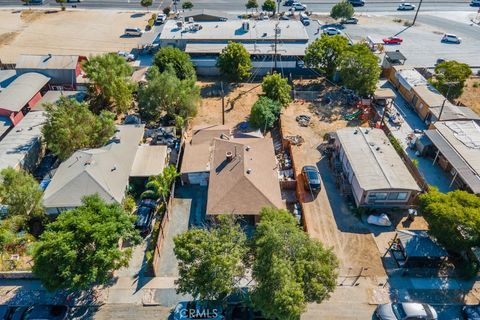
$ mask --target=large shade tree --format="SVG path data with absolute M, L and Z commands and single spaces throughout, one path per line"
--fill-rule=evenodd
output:
M 265 96 L 275 101 L 277 101 L 283 106 L 287 106 L 291 101 L 291 93 L 292 87 L 288 83 L 287 78 L 283 78 L 280 74 L 274 73 L 270 75 L 266 75 L 263 79 L 262 84 L 262 89 L 265 94 Z
M 91 102 L 93 109 L 98 111 L 100 110 L 109 109 L 118 113 L 123 113 L 128 111 L 132 104 L 133 100 L 133 93 L 136 88 L 135 84 L 130 81 L 130 77 L 133 71 L 124 58 L 114 53 L 108 53 L 106 54 L 94 56 L 84 63 L 83 68 L 86 73 L 88 78 L 91 82 L 89 88 L 89 93 L 92 99 Z
M 439 63 L 435 68 L 435 74 L 432 81 L 433 85 L 445 96 L 449 99 L 456 99 L 462 95 L 466 80 L 472 75 L 472 71 L 469 65 L 452 60 Z
M 349 47 L 348 39 L 339 35 L 332 36 L 322 35 L 321 37 L 316 39 L 307 47 L 304 60 L 307 66 L 313 68 L 317 69 L 328 77 L 333 78 L 340 64 L 342 57 Z
M 179 293 L 190 294 L 196 299 L 207 300 L 222 300 L 238 289 L 238 281 L 244 277 L 246 271 L 244 262 L 248 249 L 246 243 L 246 237 L 239 225 L 235 223 L 234 218 L 227 215 L 219 216 L 218 223 L 210 229 L 192 229 L 174 238 L 175 247 L 174 251 L 179 263 L 179 278 L 177 282 Z
M 255 103 L 252 107 L 249 119 L 250 123 L 253 127 L 258 128 L 265 131 L 272 128 L 279 117 L 282 106 L 279 101 L 275 101 L 267 97 L 260 97 Z
M 251 72 L 252 66 L 250 55 L 246 49 L 241 43 L 234 42 L 230 42 L 221 52 L 217 62 L 217 65 L 224 76 L 231 81 L 238 82 L 250 76 Z
M 300 229 L 293 215 L 284 209 L 265 208 L 261 210 L 260 222 L 257 226 L 253 241 L 253 250 L 255 258 L 253 265 L 253 277 L 255 283 L 251 296 L 254 307 L 262 312 L 263 316 L 269 319 L 299 319 L 301 314 L 306 310 L 306 304 L 312 302 L 319 303 L 328 298 L 335 288 L 336 284 L 338 261 L 331 249 L 327 249 L 319 242 L 310 238 L 304 231 Z
M 134 244 L 139 242 L 138 232 L 134 228 L 133 224 L 135 217 L 126 213 L 120 204 L 108 204 L 97 195 L 93 195 L 83 198 L 81 207 L 61 213 L 56 220 L 48 225 L 46 230 L 41 236 L 35 247 L 33 256 L 34 262 L 33 271 L 47 289 L 51 291 L 59 289 L 67 289 L 72 290 L 87 289 L 94 285 L 107 283 L 111 278 L 113 271 L 121 267 L 127 266 L 132 250 L 123 250 L 119 247 L 120 239 Z
M 339 69 L 342 81 L 346 87 L 354 90 L 358 95 L 367 97 L 373 94 L 380 76 L 381 70 L 378 57 L 374 54 L 371 51 L 365 44 L 355 44 L 342 56 Z
M 195 78 L 196 76 L 195 70 L 189 55 L 183 51 L 177 48 L 169 47 L 162 47 L 157 53 L 154 58 L 154 64 L 160 72 L 166 71 L 169 66 L 172 66 L 174 70 L 177 77 L 182 80 L 190 78 Z
M 87 148 L 99 147 L 105 144 L 113 135 L 115 130 L 114 121 L 114 114 L 107 111 L 102 111 L 98 116 L 90 111 L 86 103 L 80 103 L 75 100 L 62 97 L 58 103 L 54 105 L 51 104 L 46 106 L 47 114 L 46 122 L 42 129 L 43 135 L 49 149 L 62 160 L 66 159 L 78 149 Z
M 352 17 L 354 13 L 354 8 L 352 4 L 350 2 L 346 1 L 341 1 L 333 6 L 331 10 L 330 15 L 333 19 L 338 19 L 342 18 L 344 19 L 348 19 Z

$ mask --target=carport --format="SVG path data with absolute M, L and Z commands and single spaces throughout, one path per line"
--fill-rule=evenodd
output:
M 409 268 L 438 268 L 445 261 L 449 254 L 435 241 L 428 235 L 427 231 L 421 230 L 399 230 L 389 248 L 398 267 Z
M 168 147 L 164 145 L 140 145 L 137 150 L 130 174 L 130 177 L 140 177 L 145 178 L 158 175 L 163 172 L 165 167 L 168 162 L 168 158 L 169 152 Z

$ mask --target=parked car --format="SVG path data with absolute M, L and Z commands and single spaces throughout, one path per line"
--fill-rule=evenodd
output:
M 325 34 L 330 35 L 336 35 L 341 33 L 340 30 L 337 29 L 333 27 L 328 27 L 323 30 L 324 35 Z
M 155 23 L 157 24 L 161 24 L 165 23 L 165 22 L 167 18 L 167 16 L 166 15 L 162 13 L 158 13 L 157 16 Z
M 300 16 L 300 20 L 303 24 L 303 25 L 307 26 L 310 25 L 310 20 L 308 16 L 304 13 L 301 13 Z
M 144 199 L 140 201 L 139 207 L 147 207 L 153 209 L 151 210 L 155 210 L 158 204 L 156 200 L 150 199 Z
M 436 61 L 435 66 L 437 66 L 437 65 L 446 61 L 446 59 L 440 58 L 439 57 Z
M 390 37 L 386 38 L 383 39 L 384 44 L 401 44 L 403 41 L 403 39 L 399 37 L 395 37 L 394 35 L 394 37 Z
M 412 4 L 408 3 L 403 3 L 398 6 L 397 10 L 404 11 L 415 10 L 416 6 Z
M 348 0 L 348 1 L 351 5 L 355 7 L 356 6 L 363 6 L 365 5 L 365 1 L 363 0 Z
M 135 228 L 139 230 L 140 230 L 141 235 L 145 236 L 146 235 L 151 231 L 151 228 L 153 216 L 153 212 L 152 208 L 139 206 L 136 211 L 137 218 L 136 219 L 135 224 Z
M 126 59 L 126 60 L 130 62 L 130 61 L 134 61 L 135 59 L 135 55 L 124 51 L 119 51 L 117 54 L 122 57 Z
M 444 34 L 441 40 L 441 42 L 452 43 L 460 44 L 462 40 L 461 38 L 453 34 Z
M 472 0 L 470 4 L 472 6 L 480 6 L 480 0 Z
M 22 320 L 42 320 L 46 319 L 53 320 L 66 320 L 68 317 L 69 308 L 65 305 L 40 305 L 34 306 L 28 308 L 23 317 Z
M 292 9 L 295 11 L 303 11 L 307 9 L 307 6 L 300 3 L 295 3 L 292 5 Z
M 306 190 L 310 190 L 315 192 L 320 190 L 321 186 L 320 175 L 318 170 L 315 166 L 307 165 L 302 168 L 302 174 Z
M 284 2 L 284 6 L 291 6 L 297 1 L 293 0 L 287 0 Z
M 461 312 L 464 320 L 480 320 L 480 305 L 478 304 L 476 305 L 466 305 L 462 307 Z
M 133 36 L 142 36 L 143 32 L 140 28 L 126 28 L 124 32 L 126 34 L 124 35 Z
M 354 17 L 350 17 L 352 18 L 342 20 L 341 23 L 344 24 L 356 24 L 358 23 L 358 19 Z
M 174 317 L 174 320 L 205 319 L 216 320 L 224 320 L 223 309 L 221 305 L 212 301 L 201 301 L 198 300 L 194 301 L 187 301 L 179 302 L 176 306 L 173 313 Z
M 406 320 L 410 319 L 437 320 L 437 314 L 434 308 L 428 304 L 416 303 L 389 303 L 387 304 L 382 304 L 377 306 L 375 313 L 377 317 L 381 320 Z
M 285 14 L 284 14 L 280 16 L 279 19 L 280 20 L 290 20 L 289 16 Z

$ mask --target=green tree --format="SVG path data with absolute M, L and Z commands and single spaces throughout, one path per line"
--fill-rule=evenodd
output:
M 449 99 L 456 99 L 462 95 L 466 80 L 473 74 L 470 68 L 467 64 L 458 62 L 453 60 L 451 61 L 446 61 L 438 64 L 435 68 L 435 74 L 432 83 L 443 95 Z
M 246 6 L 245 4 L 247 10 L 251 10 L 253 11 L 254 9 L 258 9 L 259 6 L 257 0 L 248 0 L 246 4 Z
M 291 101 L 291 93 L 292 87 L 288 83 L 287 78 L 282 78 L 281 74 L 275 73 L 270 75 L 266 75 L 263 79 L 262 84 L 262 89 L 265 94 L 265 96 L 275 101 L 279 101 L 282 106 L 287 106 Z
M 200 89 L 195 83 L 195 79 L 189 78 L 181 80 L 176 77 L 175 72 L 171 66 L 164 73 L 159 73 L 158 69 L 154 67 L 150 69 L 147 85 L 142 86 L 139 90 L 139 102 L 140 114 L 143 119 L 148 121 L 157 122 L 163 114 L 167 114 L 173 118 L 179 116 L 185 119 L 195 116 L 197 112 L 197 107 L 200 100 Z
M 170 15 L 171 9 L 170 7 L 166 7 L 163 9 L 163 13 L 168 17 L 169 13 Z
M 83 198 L 81 207 L 61 213 L 56 220 L 48 225 L 46 230 L 41 236 L 35 247 L 33 256 L 34 262 L 33 272 L 39 277 L 45 287 L 50 291 L 61 289 L 77 290 L 86 289 L 95 284 L 106 284 L 110 279 L 114 270 L 128 265 L 128 261 L 131 255 L 131 250 L 122 250 L 119 246 L 120 240 L 135 244 L 139 242 L 140 238 L 133 225 L 135 217 L 126 213 L 119 203 L 109 204 L 105 203 L 97 194 Z
M 172 185 L 175 180 L 180 174 L 176 170 L 175 165 L 170 165 L 165 167 L 162 173 L 156 176 L 149 177 L 149 181 L 146 185 L 150 184 L 150 188 L 147 186 L 147 188 L 154 190 L 165 203 L 168 199 Z
M 0 170 L 0 197 L 2 204 L 8 206 L 8 216 L 16 215 L 20 216 L 25 221 L 32 216 L 38 216 L 43 214 L 44 210 L 42 202 L 42 191 L 33 176 L 23 170 L 18 171 L 10 167 Z
M 246 236 L 240 227 L 231 215 L 223 215 L 218 217 L 219 223 L 210 229 L 191 229 L 184 233 L 174 237 L 174 252 L 179 262 L 179 279 L 175 282 L 178 286 L 177 293 L 191 294 L 194 299 L 209 300 L 222 300 L 237 289 L 238 280 L 244 277 L 245 271 L 244 259 L 248 250 L 246 243 Z
M 226 77 L 231 81 L 238 82 L 250 76 L 251 72 L 252 66 L 250 55 L 242 44 L 234 42 L 230 42 L 222 51 L 218 59 L 217 64 L 222 74 Z
M 195 79 L 196 75 L 194 67 L 192 63 L 189 55 L 183 51 L 177 48 L 169 47 L 162 47 L 157 53 L 154 58 L 154 65 L 157 66 L 160 72 L 164 72 L 170 64 L 173 67 L 177 77 L 182 80 L 189 78 Z
M 187 10 L 192 9 L 194 6 L 192 2 L 191 1 L 187 1 L 182 4 L 182 9 Z
M 357 94 L 365 97 L 373 94 L 380 76 L 381 70 L 378 57 L 374 55 L 368 47 L 364 44 L 356 44 L 351 47 L 342 57 L 339 69 L 342 80 L 345 86 L 356 91 Z
M 294 217 L 288 211 L 271 208 L 263 208 L 261 212 L 260 220 L 255 232 L 253 242 L 255 259 L 253 263 L 253 278 L 256 282 L 251 297 L 254 307 L 262 312 L 263 316 L 269 319 L 299 319 L 301 314 L 306 308 L 306 304 L 312 302 L 320 303 L 329 297 L 330 293 L 335 289 L 338 263 L 337 259 L 331 249 L 325 249 L 321 243 L 309 237 L 304 231 L 300 229 Z
M 348 50 L 349 46 L 348 39 L 339 35 L 331 36 L 323 35 L 320 37 L 313 41 L 307 48 L 304 60 L 307 66 L 317 69 L 322 72 L 328 77 L 332 79 L 334 76 L 340 63 L 342 55 Z
M 347 1 L 343 1 L 334 5 L 331 10 L 330 15 L 333 19 L 338 19 L 342 18 L 344 19 L 348 19 L 352 17 L 354 13 L 354 8 L 352 4 Z
M 260 97 L 255 103 L 252 108 L 249 119 L 250 123 L 253 127 L 258 128 L 265 130 L 272 128 L 278 119 L 282 107 L 280 103 L 271 99 L 267 97 Z
M 473 247 L 480 246 L 480 198 L 473 194 L 463 191 L 458 190 L 447 193 L 442 193 L 433 187 L 428 193 L 419 196 L 421 207 L 429 224 L 430 232 L 446 249 L 460 253 Z
M 276 9 L 276 4 L 274 0 L 265 0 L 265 1 L 262 6 L 262 9 L 263 11 L 272 12 L 274 13 Z
M 128 64 L 124 58 L 112 53 L 100 55 L 92 57 L 85 63 L 83 68 L 91 82 L 89 89 L 89 93 L 92 98 L 92 107 L 96 110 L 103 110 L 106 106 L 111 107 L 116 113 L 123 113 L 129 110 L 133 101 L 133 93 L 136 87 L 130 80 L 132 69 Z
M 141 0 L 140 2 L 141 6 L 147 8 L 147 11 L 149 11 L 149 7 L 153 4 L 153 0 Z
M 80 103 L 75 100 L 62 97 L 56 105 L 47 105 L 47 118 L 44 126 L 42 130 L 43 135 L 49 149 L 62 160 L 66 159 L 78 149 L 99 147 L 105 144 L 113 135 L 115 130 L 114 119 L 114 114 L 107 111 L 103 111 L 98 115 L 93 114 L 89 109 L 87 103 Z

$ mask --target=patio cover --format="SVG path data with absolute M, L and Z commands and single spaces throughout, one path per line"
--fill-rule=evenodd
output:
M 137 150 L 134 162 L 130 173 L 130 177 L 148 177 L 158 175 L 163 172 L 166 164 L 168 152 L 168 147 L 164 145 L 140 145 Z
M 411 258 L 440 258 L 447 257 L 448 253 L 438 244 L 430 237 L 426 231 L 422 230 L 400 230 L 398 233 L 398 238 L 401 244 L 404 249 L 406 257 Z

